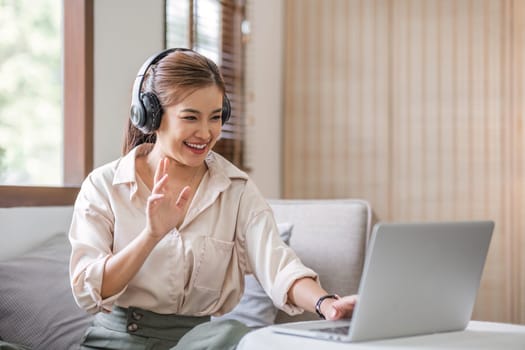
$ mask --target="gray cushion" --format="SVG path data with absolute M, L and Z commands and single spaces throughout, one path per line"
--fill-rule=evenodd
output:
M 278 311 L 256 278 L 252 274 L 245 276 L 245 291 L 239 303 L 231 312 L 219 317 L 212 317 L 212 320 L 229 319 L 234 319 L 239 321 L 252 328 L 267 326 L 273 324 Z M 279 223 L 278 226 L 280 236 L 285 243 L 288 244 L 292 233 L 293 225 L 290 223 Z
M 80 340 L 91 321 L 92 317 L 79 308 L 74 301 L 69 282 L 68 266 L 70 251 L 70 247 L 66 234 L 57 234 L 46 241 L 36 248 L 22 255 L 0 263 L 0 336 L 4 341 L 23 345 L 35 349 L 74 349 Z
M 365 256 L 366 248 L 372 222 L 372 213 L 368 202 L 357 199 L 332 199 L 328 200 L 270 200 L 269 202 L 274 211 L 276 222 L 290 222 L 294 224 L 293 235 L 290 241 L 290 245 L 305 265 L 311 268 L 318 273 L 322 286 L 330 293 L 336 293 L 340 295 L 349 295 L 357 293 Z M 308 312 L 292 317 L 280 311 L 275 319 L 277 323 L 315 319 L 319 318 L 314 314 Z

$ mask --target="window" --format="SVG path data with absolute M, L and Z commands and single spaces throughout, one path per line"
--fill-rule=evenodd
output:
M 62 145 L 62 72 L 61 68 L 62 46 L 62 8 L 60 0 L 43 0 L 36 2 L 29 0 L 9 0 L 0 2 L 0 28 L 2 40 L 0 40 L 0 96 L 0 185 L 60 185 L 62 181 L 62 159 L 61 155 Z
M 191 48 L 214 60 L 220 68 L 226 84 L 226 90 L 232 106 L 232 114 L 230 120 L 223 126 L 221 138 L 213 149 L 227 158 L 240 168 L 244 168 L 243 159 L 243 129 L 244 125 L 242 92 L 243 88 L 243 51 L 241 27 L 244 17 L 245 7 L 243 1 L 229 0 L 166 0 L 166 47 L 184 47 Z
M 63 165 L 58 167 L 62 171 L 62 176 L 55 174 L 51 176 L 63 179 L 61 183 L 46 180 L 42 181 L 46 186 L 57 185 L 53 187 L 35 187 L 18 184 L 14 186 L 0 186 L 0 207 L 36 205 L 67 205 L 73 203 L 78 192 L 78 187 L 83 179 L 92 168 L 93 158 L 92 150 L 93 138 L 92 132 L 93 70 L 93 2 L 88 0 L 65 0 L 58 5 L 52 0 L 45 0 L 45 6 L 38 2 L 42 7 L 48 6 L 47 11 L 63 13 L 63 49 L 63 113 L 63 131 L 54 136 L 65 146 L 59 153 L 59 160 L 52 161 L 59 164 L 63 158 Z M 33 1 L 4 0 L 0 6 L 10 6 L 15 11 L 32 11 L 37 7 Z M 38 31 L 50 30 L 56 27 L 37 16 Z M 56 75 L 44 76 L 55 89 L 60 89 L 56 83 L 61 78 Z M 5 11 L 0 11 L 1 22 L 0 29 L 7 30 L 3 16 L 10 15 Z M 2 142 L 0 151 L 5 157 L 9 154 L 5 148 L 13 146 Z M 26 128 L 35 128 L 38 132 L 35 137 L 47 132 L 37 125 L 30 125 Z M 5 101 L 0 100 L 0 114 L 4 112 L 8 105 Z M 37 173 L 42 170 L 38 167 L 49 167 L 49 162 L 42 165 L 28 165 L 24 167 L 37 167 Z M 48 120 L 60 118 L 61 113 L 54 110 L 54 116 Z M 2 34 L 2 45 L 6 44 L 8 36 Z M 32 61 L 23 65 L 26 69 L 36 62 Z M 4 159 L 2 166 L 6 164 L 8 160 Z M 46 157 L 40 153 L 38 158 Z M 35 80 L 42 76 L 33 76 Z M 16 118 L 23 118 L 24 113 Z M 31 169 L 24 173 L 29 174 Z M 22 91 L 21 86 L 16 87 Z M 23 170 L 18 174 L 24 174 Z M 2 116 L 1 121 L 5 121 Z

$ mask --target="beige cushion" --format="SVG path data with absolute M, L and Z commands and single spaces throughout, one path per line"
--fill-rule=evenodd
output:
M 372 214 L 369 203 L 363 200 L 355 199 L 330 200 L 270 200 L 269 202 L 274 211 L 276 222 L 289 222 L 294 225 L 293 234 L 290 241 L 290 245 L 301 259 L 304 264 L 316 271 L 319 275 L 322 286 L 330 293 L 336 293 L 340 295 L 348 295 L 357 293 L 363 266 L 366 249 L 372 222 Z M 291 317 L 280 311 L 275 319 L 277 323 L 314 319 L 318 319 L 316 315 L 308 312 L 297 316 Z

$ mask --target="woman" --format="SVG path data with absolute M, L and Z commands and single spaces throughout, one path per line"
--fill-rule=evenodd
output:
M 170 49 L 153 56 L 144 63 L 137 76 L 133 90 L 131 114 L 122 158 L 94 170 L 84 182 L 77 199 L 69 235 L 72 246 L 70 270 L 73 293 L 79 306 L 92 313 L 98 313 L 83 342 L 83 348 L 130 349 L 233 349 L 248 329 L 237 321 L 209 322 L 210 315 L 221 315 L 231 310 L 238 302 L 242 294 L 244 273 L 254 273 L 275 304 L 288 313 L 295 314 L 307 309 L 329 319 L 337 319 L 350 316 L 355 303 L 353 295 L 342 298 L 326 293 L 318 283 L 316 273 L 303 265 L 291 249 L 280 239 L 271 209 L 248 176 L 212 150 L 230 113 L 230 107 L 222 77 L 216 65 L 204 56 L 187 49 Z

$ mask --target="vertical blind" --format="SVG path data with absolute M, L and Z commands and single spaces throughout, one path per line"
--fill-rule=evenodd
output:
M 217 143 L 214 150 L 222 155 L 239 167 L 244 169 L 243 154 L 243 139 L 244 135 L 243 104 L 242 94 L 244 81 L 243 76 L 243 50 L 241 30 L 241 26 L 244 19 L 244 1 L 237 0 L 166 0 L 166 47 L 184 47 L 191 48 L 216 62 L 220 68 L 226 84 L 226 91 L 231 103 L 232 115 L 228 122 L 223 126 L 221 138 Z
M 512 0 L 428 0 L 424 1 L 372 0 L 287 0 L 285 9 L 286 45 L 285 49 L 284 192 L 287 198 L 322 198 L 355 197 L 368 199 L 380 220 L 404 221 L 493 219 L 496 226 L 472 319 L 525 324 L 525 139 L 524 134 L 525 88 L 525 2 Z

